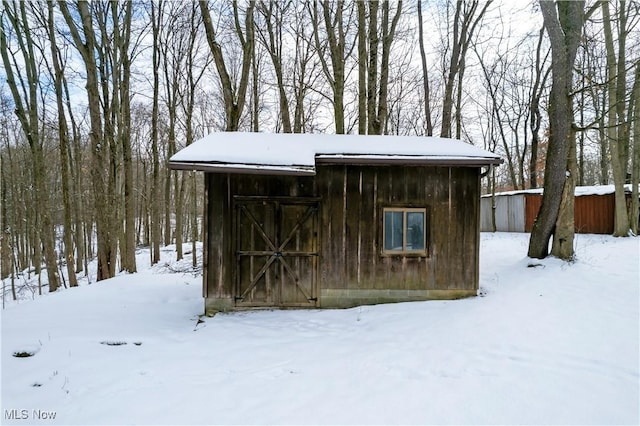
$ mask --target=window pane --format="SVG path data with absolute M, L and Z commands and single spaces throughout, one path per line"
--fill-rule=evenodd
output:
M 407 212 L 406 237 L 407 235 L 407 250 L 419 250 L 421 251 L 425 249 L 424 232 L 425 216 L 424 212 Z
M 384 236 L 384 250 L 403 250 L 403 241 L 402 237 L 403 231 L 403 213 L 394 211 L 384 211 L 384 219 L 385 223 L 384 228 L 385 235 Z

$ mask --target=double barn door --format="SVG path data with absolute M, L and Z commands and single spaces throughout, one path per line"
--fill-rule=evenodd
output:
M 314 307 L 317 303 L 317 287 L 316 282 L 318 263 L 318 212 L 319 200 L 314 198 L 284 197 L 238 197 L 234 198 L 235 205 L 236 299 L 236 306 L 258 307 L 263 306 L 290 307 Z

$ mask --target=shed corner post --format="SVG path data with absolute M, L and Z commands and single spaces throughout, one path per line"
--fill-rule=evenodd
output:
M 209 248 L 210 241 L 209 232 L 209 216 L 210 204 L 209 200 L 210 184 L 210 173 L 204 172 L 204 195 L 203 218 L 203 262 L 202 266 L 203 272 L 203 282 L 202 295 L 205 301 L 204 306 L 205 315 L 207 311 L 206 301 L 208 297 L 208 281 L 209 275 L 208 271 L 209 265 L 209 261 L 208 256 L 210 251 Z
M 475 258 L 474 279 L 476 294 L 479 289 L 480 275 L 480 251 L 481 229 L 481 213 L 482 175 L 481 168 L 478 168 L 476 182 L 476 195 L 475 197 L 477 205 L 475 217 L 476 224 L 475 225 Z M 493 170 L 493 164 L 489 167 Z M 495 187 L 492 191 L 495 192 Z M 495 225 L 495 218 L 494 220 L 494 227 Z

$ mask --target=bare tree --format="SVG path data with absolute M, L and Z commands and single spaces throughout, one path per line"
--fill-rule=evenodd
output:
M 446 47 L 451 50 L 446 72 L 440 137 L 451 137 L 451 131 L 454 102 L 454 89 L 457 83 L 456 107 L 459 114 L 461 110 L 460 100 L 462 88 L 460 83 L 464 75 L 466 55 L 477 28 L 493 0 L 484 1 L 474 0 L 468 1 L 458 0 L 456 1 L 451 33 L 451 45 Z M 458 116 L 456 127 L 456 138 L 460 138 L 461 121 Z
M 581 37 L 584 18 L 584 1 L 556 2 L 541 0 L 540 5 L 546 30 L 549 36 L 551 48 L 552 85 L 549 103 L 550 136 L 547 152 L 544 181 L 544 192 L 541 207 L 532 229 L 527 256 L 535 258 L 545 258 L 548 254 L 548 245 L 552 233 L 554 237 L 552 253 L 561 259 L 572 259 L 574 252 L 573 246 L 574 228 L 573 207 L 575 187 L 575 134 L 572 129 L 573 113 L 571 96 L 573 77 L 573 67 Z
M 332 94 L 329 98 L 333 106 L 335 127 L 337 135 L 345 133 L 345 103 L 344 99 L 346 80 L 346 62 L 355 44 L 348 46 L 347 33 L 350 26 L 353 7 L 347 8 L 344 1 L 331 2 L 327 1 L 320 1 L 321 12 L 319 8 L 318 1 L 314 0 L 308 7 L 312 21 L 315 46 L 325 77 L 329 84 Z M 327 37 L 321 37 L 321 29 L 325 29 L 323 35 Z M 330 67 L 326 57 L 328 51 Z M 345 11 L 347 15 L 345 24 Z
M 182 103 L 185 120 L 185 143 L 188 147 L 195 139 L 193 121 L 197 92 L 197 87 L 203 76 L 205 71 L 210 63 L 210 57 L 201 63 L 197 63 L 196 52 L 199 46 L 199 32 L 201 21 L 196 15 L 196 5 L 194 4 L 191 9 L 190 16 L 188 51 L 186 66 L 186 72 L 184 90 L 181 94 L 183 99 Z M 192 250 L 192 266 L 197 268 L 196 244 L 198 237 L 198 205 L 196 172 L 191 172 L 189 176 L 190 196 L 190 222 Z M 178 199 L 183 199 L 181 194 Z
M 633 106 L 630 110 L 630 115 L 633 127 L 632 171 L 631 182 L 632 186 L 631 201 L 631 206 L 629 214 L 630 226 L 633 233 L 638 236 L 640 221 L 639 212 L 640 206 L 639 199 L 640 169 L 640 59 L 635 64 L 635 72 L 634 83 L 632 93 Z
M 63 227 L 64 255 L 66 263 L 68 279 L 71 287 L 78 286 L 75 268 L 74 247 L 72 235 L 72 206 L 70 192 L 70 174 L 69 163 L 70 155 L 69 151 L 70 139 L 65 110 L 63 85 L 64 83 L 64 75 L 61 62 L 61 55 L 55 41 L 50 43 L 53 80 L 56 98 L 56 102 L 58 121 L 58 133 L 61 164 L 60 163 L 64 214 Z M 55 40 L 54 10 L 52 2 L 47 2 L 47 15 L 45 20 L 50 41 Z
M 251 67 L 251 60 L 254 47 L 254 17 L 255 1 L 250 1 L 244 13 L 244 29 L 240 23 L 240 11 L 237 3 L 233 1 L 233 15 L 235 35 L 239 42 L 242 52 L 241 70 L 239 78 L 235 79 L 229 72 L 222 48 L 217 39 L 216 30 L 213 24 L 209 10 L 208 1 L 200 0 L 199 3 L 207 38 L 221 83 L 225 108 L 226 126 L 226 131 L 238 131 L 244 107 Z
M 517 175 L 518 170 L 517 165 L 517 153 L 513 152 L 508 135 L 516 132 L 507 132 L 507 128 L 510 124 L 508 114 L 505 110 L 512 110 L 511 105 L 505 98 L 508 96 L 513 96 L 513 92 L 508 95 L 504 93 L 504 88 L 507 84 L 506 79 L 506 69 L 512 66 L 512 64 L 505 63 L 504 57 L 500 56 L 490 65 L 481 55 L 476 49 L 484 78 L 484 85 L 488 93 L 491 105 L 489 113 L 491 117 L 498 124 L 492 128 L 498 135 L 493 137 L 500 139 L 507 161 L 507 169 L 510 179 L 510 185 L 514 188 L 519 188 L 519 181 Z
M 267 50 L 271 59 L 275 74 L 279 100 L 280 118 L 282 125 L 283 133 L 291 133 L 292 129 L 289 105 L 290 104 L 285 86 L 285 81 L 283 71 L 283 34 L 285 27 L 285 17 L 289 13 L 293 3 L 290 1 L 277 2 L 261 0 L 258 4 L 258 9 L 264 21 L 265 28 L 258 27 L 258 32 L 259 38 Z
M 153 45 L 152 63 L 153 67 L 153 89 L 151 125 L 152 157 L 152 175 L 150 213 L 151 213 L 151 263 L 154 264 L 160 260 L 160 247 L 162 236 L 160 221 L 161 202 L 160 193 L 160 173 L 159 150 L 158 146 L 159 138 L 158 122 L 159 116 L 159 76 L 160 54 L 160 34 L 164 3 L 161 1 L 157 3 L 151 1 L 151 21 L 152 25 Z
M 66 115 L 69 121 L 70 141 L 69 149 L 70 163 L 71 191 L 73 195 L 74 228 L 74 232 L 76 251 L 76 272 L 84 271 L 88 276 L 88 263 L 89 253 L 91 249 L 91 232 L 87 232 L 87 228 L 93 227 L 90 222 L 87 226 L 87 213 L 84 207 L 86 203 L 85 196 L 83 173 L 83 149 L 81 142 L 81 133 L 71 103 L 71 98 L 69 91 L 68 79 L 63 74 L 61 79 L 65 102 L 66 110 Z
M 160 49 L 161 67 L 163 79 L 161 86 L 164 90 L 164 98 L 166 110 L 168 116 L 166 154 L 167 161 L 177 150 L 177 146 L 179 89 L 187 55 L 187 33 L 183 29 L 183 20 L 182 16 L 189 5 L 176 2 L 168 2 L 163 5 L 169 8 L 164 11 L 163 29 L 160 33 L 161 40 L 159 45 Z M 164 190 L 164 208 L 165 212 L 164 231 L 164 244 L 169 245 L 172 241 L 172 211 L 175 211 L 176 228 L 174 233 L 178 260 L 182 259 L 182 236 L 181 232 L 182 218 L 182 202 L 178 197 L 180 177 L 177 172 L 165 167 Z
M 367 133 L 372 134 L 382 134 L 387 124 L 388 108 L 389 64 L 392 44 L 394 40 L 402 9 L 402 1 L 397 2 L 394 13 L 392 18 L 390 11 L 390 1 L 382 2 L 382 16 L 378 16 L 380 5 L 378 1 L 369 1 L 368 38 L 368 58 L 366 88 L 367 122 Z M 359 58 L 359 62 L 365 62 L 363 58 Z M 378 61 L 379 52 L 382 58 Z M 379 24 L 381 28 L 379 32 L 378 28 Z
M 12 176 L 11 149 L 9 142 L 9 133 L 10 121 L 14 121 L 11 101 L 4 95 L 4 90 L 0 89 L 0 140 L 5 141 L 4 146 L 0 146 L 0 279 L 4 279 L 10 275 L 14 278 L 15 270 L 14 258 L 16 258 L 14 237 L 18 228 L 16 214 L 19 210 L 14 195 L 14 189 L 16 180 L 16 176 Z
M 93 186 L 97 241 L 98 270 L 97 279 L 102 280 L 114 276 L 115 272 L 117 249 L 114 220 L 109 208 L 113 203 L 113 187 L 108 185 L 111 180 L 105 166 L 110 163 L 108 141 L 104 138 L 101 105 L 105 104 L 101 100 L 100 81 L 96 51 L 97 45 L 93 22 L 94 17 L 88 3 L 82 2 L 77 3 L 77 15 L 71 13 L 66 2 L 60 0 L 58 4 L 65 21 L 69 28 L 75 47 L 80 54 L 84 64 L 86 73 L 86 86 L 88 100 L 90 121 L 91 165 L 91 174 Z M 80 22 L 76 22 L 74 16 L 78 16 Z
M 607 58 L 608 106 L 607 121 L 607 136 L 610 151 L 615 190 L 615 209 L 614 236 L 628 236 L 629 230 L 629 223 L 624 188 L 627 166 L 627 157 L 629 142 L 629 123 L 626 116 L 626 102 L 625 98 L 626 86 L 626 65 L 625 61 L 626 49 L 627 20 L 626 1 L 621 0 L 618 9 L 618 40 L 617 59 L 613 38 L 612 21 L 608 2 L 601 2 Z
M 39 76 L 38 61 L 32 33 L 27 15 L 27 4 L 14 2 L 3 1 L 5 19 L 0 27 L 0 51 L 7 78 L 7 82 L 13 97 L 15 111 L 31 151 L 33 166 L 33 185 L 35 192 L 34 201 L 38 207 L 35 211 L 36 252 L 41 251 L 37 246 L 43 245 L 44 257 L 48 274 L 49 291 L 56 291 L 59 285 L 59 275 L 56 260 L 54 227 L 50 215 L 48 190 L 45 183 L 46 175 L 45 162 L 43 152 L 43 140 L 40 130 L 40 121 L 39 112 L 43 108 L 38 103 Z M 7 39 L 6 28 L 12 28 L 14 36 L 18 44 L 18 52 L 9 49 Z M 18 53 L 24 63 L 24 76 L 20 70 L 23 66 L 19 64 L 17 57 Z
M 309 94 L 317 85 L 322 73 L 318 69 L 320 66 L 320 61 L 314 54 L 314 40 L 311 34 L 313 27 L 310 23 L 309 17 L 305 12 L 307 8 L 303 5 L 296 5 L 296 10 L 292 26 L 293 36 L 295 47 L 295 51 L 293 59 L 293 69 L 291 73 L 293 76 L 291 82 L 295 107 L 293 115 L 293 133 L 301 133 L 307 131 L 307 128 L 312 128 L 313 124 L 312 118 L 315 113 L 315 105 L 313 101 L 309 100 Z
M 122 151 L 124 190 L 124 227 L 121 227 L 123 234 L 121 239 L 125 242 L 120 249 L 121 253 L 121 269 L 129 272 L 136 272 L 135 243 L 135 212 L 133 182 L 133 173 L 131 139 L 131 99 L 130 88 L 132 51 L 130 53 L 132 34 L 131 30 L 133 9 L 132 8 L 133 2 L 126 2 L 122 4 L 122 14 L 116 2 L 110 2 L 113 27 L 115 65 L 113 71 L 114 99 L 120 104 L 115 106 L 118 123 L 117 139 Z
M 579 70 L 583 76 L 583 80 L 587 83 L 583 90 L 585 94 L 585 102 L 582 108 L 586 108 L 588 103 L 592 111 L 599 152 L 599 183 L 605 185 L 609 183 L 610 171 L 609 151 L 606 120 L 608 99 L 607 71 L 606 62 L 603 66 L 603 58 L 606 58 L 606 48 L 601 41 L 602 35 L 600 22 L 596 23 L 587 20 L 585 24 L 584 53 L 583 69 Z M 586 131 L 591 124 L 582 122 L 582 126 Z M 589 28 L 597 34 L 586 33 Z
M 426 126 L 425 133 L 428 137 L 433 135 L 433 126 L 431 114 L 431 101 L 430 99 L 431 95 L 425 48 L 423 23 L 422 8 L 422 0 L 418 0 L 417 5 L 418 17 L 419 45 L 421 57 L 422 75 L 424 95 L 424 110 Z
M 166 104 L 169 115 L 169 129 L 168 158 L 177 149 L 177 132 L 178 123 L 183 125 L 185 145 L 190 145 L 194 140 L 193 117 L 198 85 L 211 61 L 210 55 L 203 59 L 198 53 L 200 39 L 199 34 L 202 21 L 196 4 L 186 4 L 174 3 L 168 18 L 172 23 L 169 27 L 165 40 L 164 63 Z M 191 209 L 186 209 L 185 199 L 188 181 L 192 192 L 195 191 L 195 174 L 167 173 L 167 182 L 172 178 L 174 183 L 173 191 L 175 202 L 171 203 L 175 209 L 175 239 L 176 251 L 178 260 L 183 258 L 183 244 L 185 228 L 185 223 L 190 223 L 192 229 L 192 253 L 195 253 L 195 240 L 197 236 L 197 223 L 196 198 L 193 193 Z M 170 185 L 167 185 L 165 199 L 169 199 Z M 191 222 L 185 220 L 188 213 L 193 216 Z

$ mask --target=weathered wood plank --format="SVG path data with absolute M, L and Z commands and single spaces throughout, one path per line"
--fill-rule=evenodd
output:
M 346 177 L 345 166 L 332 166 L 319 168 L 317 177 L 318 181 L 319 194 L 322 199 L 321 216 L 321 226 L 324 232 L 322 242 L 320 273 L 323 287 L 330 288 L 343 288 L 347 284 L 346 275 L 346 225 L 345 212 L 346 194 L 344 190 Z
M 346 166 L 343 171 L 343 203 L 344 207 L 343 218 L 343 239 L 342 256 L 345 266 L 345 278 L 350 287 L 359 288 L 361 273 L 360 255 L 361 251 L 360 244 L 361 223 L 360 218 L 360 211 L 362 202 L 361 185 L 361 175 L 359 167 L 351 167 L 347 170 Z
M 208 230 L 208 285 L 208 297 L 214 297 L 218 299 L 231 299 L 233 295 L 233 284 L 232 273 L 235 260 L 231 249 L 232 227 L 231 208 L 228 193 L 229 188 L 228 175 L 216 174 L 209 174 L 209 201 L 207 222 Z
M 304 306 L 319 293 L 349 295 L 340 291 L 350 291 L 367 300 L 423 295 L 470 294 L 478 280 L 478 265 L 479 181 L 477 168 L 363 166 L 341 165 L 318 165 L 316 177 L 275 176 L 207 175 L 209 195 L 207 208 L 208 236 L 206 261 L 209 266 L 204 290 L 208 298 L 231 298 L 248 283 L 254 285 L 247 293 L 253 306 L 267 306 L 288 300 L 291 306 Z M 426 208 L 426 255 L 381 255 L 383 212 L 384 207 L 405 207 Z M 315 197 L 320 203 L 314 226 L 296 228 L 298 221 L 307 213 L 305 201 L 303 197 Z M 258 276 L 273 248 L 265 242 L 265 234 L 278 247 L 283 243 L 288 253 Z M 242 218 L 233 207 L 241 201 L 252 205 L 249 211 L 253 217 Z
M 361 194 L 361 199 L 359 221 L 359 274 L 360 282 L 375 282 L 376 278 L 376 263 L 378 256 L 377 235 L 377 231 L 380 226 L 378 222 L 376 197 L 377 185 L 377 173 L 375 168 L 365 167 L 361 167 L 359 171 L 361 178 L 359 184 L 359 190 Z

